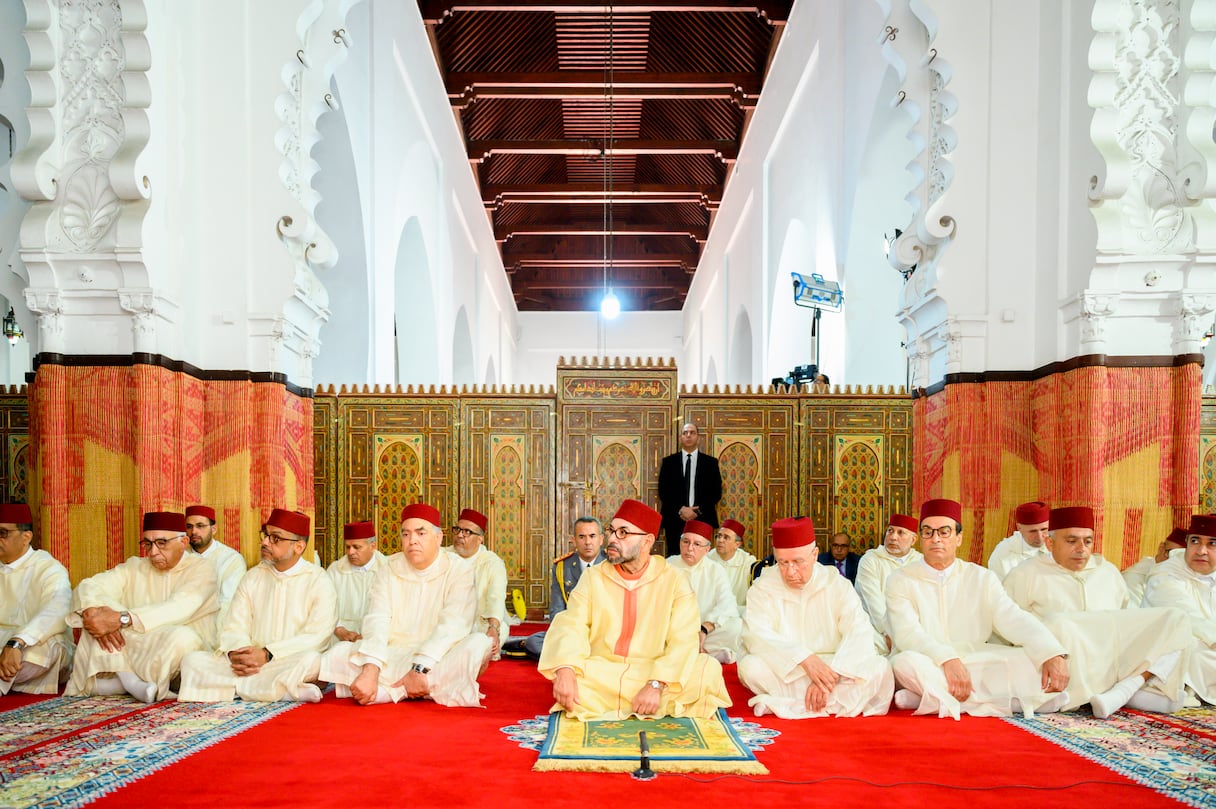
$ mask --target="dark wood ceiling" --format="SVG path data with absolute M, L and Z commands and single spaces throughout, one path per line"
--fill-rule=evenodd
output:
M 418 1 L 520 311 L 586 311 L 598 309 L 605 284 L 605 252 L 612 253 L 607 278 L 626 310 L 675 310 L 681 308 L 793 0 L 748 3 L 717 0 L 666 2 L 627 0 L 609 5 L 582 2 Z M 607 93 L 610 60 L 612 94 Z M 611 120 L 611 148 L 605 150 Z

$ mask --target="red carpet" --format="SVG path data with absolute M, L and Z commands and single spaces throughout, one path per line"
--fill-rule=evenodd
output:
M 756 721 L 783 734 L 756 755 L 772 772 L 768 777 L 714 777 L 665 774 L 650 782 L 638 782 L 623 774 L 532 773 L 537 753 L 517 747 L 498 728 L 547 712 L 551 701 L 549 685 L 527 661 L 503 661 L 492 665 L 483 682 L 487 709 L 446 709 L 426 702 L 366 707 L 333 698 L 283 714 L 132 784 L 93 804 L 97 806 L 170 805 L 184 807 L 373 806 L 409 803 L 419 807 L 501 807 L 543 805 L 548 809 L 580 809 L 627 800 L 644 802 L 646 809 L 782 799 L 800 805 L 911 807 L 967 805 L 971 809 L 1054 804 L 1105 809 L 1134 802 L 1137 809 L 1182 805 L 999 719 L 938 720 L 900 712 L 881 718 L 785 722 L 768 717 Z M 726 675 L 735 704 L 729 714 L 753 719 L 732 666 Z

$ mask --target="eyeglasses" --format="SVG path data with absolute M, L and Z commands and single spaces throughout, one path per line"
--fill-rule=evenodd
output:
M 298 541 L 296 536 L 292 535 L 284 536 L 269 533 L 263 529 L 260 533 L 261 539 L 263 541 L 269 540 L 273 545 L 277 545 L 283 542 Z
M 776 566 L 781 569 L 802 568 L 808 567 L 811 563 L 811 559 L 800 559 L 780 560 L 776 560 Z
M 610 526 L 606 531 L 607 535 L 615 536 L 618 540 L 622 540 L 629 536 L 644 536 L 649 532 L 629 531 L 625 526 L 613 527 Z
M 955 527 L 950 525 L 946 525 L 936 528 L 925 526 L 920 527 L 920 537 L 927 539 L 932 538 L 935 534 L 943 539 L 947 539 L 954 535 L 955 531 Z
M 705 542 L 698 542 L 683 538 L 682 537 L 678 543 L 682 546 L 690 546 L 696 548 L 709 548 L 711 543 Z
M 451 531 L 457 536 L 469 536 L 467 535 L 483 536 L 482 534 L 474 530 L 458 526 L 452 526 Z
M 19 528 L 14 529 L 0 528 L 0 540 L 6 539 L 10 536 L 18 536 L 24 531 Z
M 139 544 L 141 550 L 145 552 L 150 551 L 154 544 L 158 550 L 162 551 L 167 547 L 169 543 L 177 539 L 183 538 L 187 535 L 183 533 L 167 538 L 162 538 L 151 540 L 141 540 Z

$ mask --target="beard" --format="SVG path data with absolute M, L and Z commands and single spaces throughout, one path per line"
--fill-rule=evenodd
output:
M 637 560 L 639 556 L 640 549 L 636 548 L 629 555 L 619 546 L 611 544 L 605 547 L 605 555 L 608 561 L 613 564 L 619 564 L 631 562 Z

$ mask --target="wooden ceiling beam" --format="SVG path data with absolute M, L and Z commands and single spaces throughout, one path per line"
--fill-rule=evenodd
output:
M 505 225 L 495 225 L 494 229 L 496 242 L 505 242 L 515 236 L 540 235 L 547 236 L 565 236 L 578 235 L 603 236 L 607 234 L 601 222 L 583 222 Z M 614 225 L 612 234 L 659 236 L 682 236 L 702 244 L 707 238 L 708 226 L 670 223 L 634 223 Z
M 484 186 L 481 190 L 483 201 L 489 202 L 501 199 L 513 201 L 517 198 L 560 200 L 573 196 L 591 196 L 602 198 L 610 195 L 602 183 L 590 182 L 549 184 L 492 184 Z M 721 189 L 718 185 L 680 184 L 614 183 L 610 192 L 613 198 L 628 198 L 631 203 L 641 198 L 655 196 L 675 196 L 720 198 Z
M 450 103 L 457 108 L 463 108 L 480 99 L 536 99 L 541 98 L 603 100 L 605 96 L 605 73 L 595 70 L 569 70 L 535 73 L 466 73 L 450 72 L 444 78 Z M 692 100 L 705 99 L 725 99 L 744 109 L 754 108 L 758 100 L 763 78 L 755 73 L 668 73 L 618 72 L 613 76 L 612 97 L 618 101 L 676 99 Z
M 721 187 L 708 185 L 645 185 L 633 184 L 613 185 L 610 191 L 598 183 L 491 185 L 482 189 L 483 204 L 490 210 L 497 210 L 508 204 L 517 205 L 603 205 L 606 199 L 633 205 L 642 204 L 648 205 L 695 204 L 709 210 L 717 210 L 721 201 Z
M 468 152 L 470 161 L 482 162 L 490 156 L 496 154 L 514 154 L 525 155 L 544 154 L 598 158 L 605 153 L 603 141 L 580 139 L 557 139 L 553 140 L 474 140 L 468 142 Z M 615 156 L 664 155 L 711 155 L 727 164 L 737 161 L 739 147 L 737 142 L 714 140 L 677 140 L 626 138 L 614 139 L 612 148 L 606 151 Z
M 608 276 L 613 289 L 651 289 L 668 291 L 688 286 L 688 277 L 678 270 L 624 268 L 615 266 Z M 514 273 L 512 284 L 521 284 L 530 290 L 563 289 L 598 289 L 603 287 L 603 276 L 599 274 L 585 274 L 579 276 L 530 268 Z
M 584 269 L 603 266 L 602 250 L 598 253 L 575 256 L 566 255 L 555 257 L 549 254 L 528 253 L 508 254 L 504 256 L 504 265 L 508 273 L 514 273 L 526 268 L 546 267 L 551 268 Z M 629 267 L 654 267 L 665 266 L 679 268 L 690 275 L 696 268 L 697 256 L 685 254 L 620 255 L 614 251 L 612 262 L 614 266 Z
M 514 238 L 503 248 L 504 264 L 510 264 L 514 257 L 536 257 L 536 260 L 569 258 L 580 259 L 592 259 L 602 256 L 604 246 L 602 237 L 595 237 L 588 235 L 571 234 L 564 237 L 531 236 L 521 235 Z M 612 240 L 613 256 L 644 258 L 651 256 L 676 258 L 696 264 L 700 256 L 699 248 L 682 234 L 639 236 L 616 233 Z
M 605 3 L 590 3 L 585 0 L 549 0 L 545 2 L 522 2 L 518 0 L 419 0 L 419 6 L 424 21 L 428 24 L 440 24 L 454 12 L 501 11 L 605 14 Z M 668 0 L 664 3 L 653 0 L 614 0 L 611 5 L 615 11 L 634 13 L 649 12 L 753 13 L 775 25 L 787 22 L 793 0 L 770 0 L 766 2 L 733 2 L 729 0 Z

